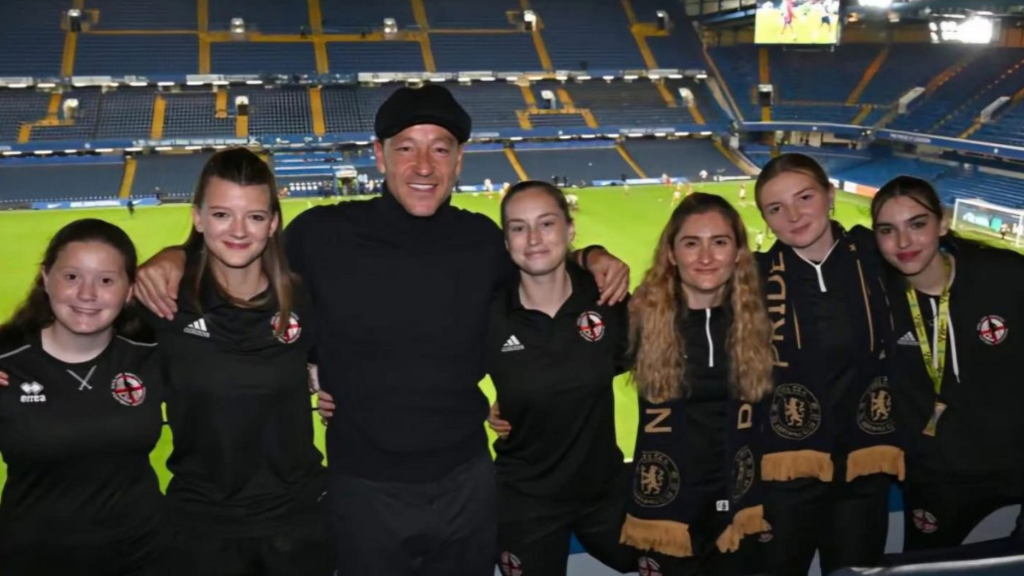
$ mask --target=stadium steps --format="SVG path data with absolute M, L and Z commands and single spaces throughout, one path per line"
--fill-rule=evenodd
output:
M 543 39 L 541 32 L 543 25 L 543 20 L 541 19 L 536 22 L 532 31 L 532 37 L 537 54 L 543 70 L 550 72 L 554 70 L 551 59 Z M 520 0 L 520 5 L 523 11 L 531 10 L 529 0 Z
M 847 100 L 847 105 L 856 105 L 864 91 L 878 72 L 889 56 L 890 48 L 887 44 L 865 71 L 863 76 L 859 83 L 853 90 Z
M 981 52 L 971 52 L 935 77 L 925 87 L 925 92 L 921 98 L 926 98 L 972 63 L 980 56 Z
M 153 108 L 151 126 L 150 138 L 156 140 L 162 139 L 163 137 L 166 114 L 166 101 L 161 95 L 157 94 L 153 100 Z
M 741 154 L 727 147 L 719 140 L 714 140 L 714 146 L 719 152 L 742 172 L 748 175 L 755 175 L 760 172 L 760 168 L 755 164 Z
M 708 84 L 712 92 L 722 109 L 727 111 L 732 118 L 741 122 L 746 120 L 740 108 L 737 104 L 728 85 L 707 46 L 705 45 L 702 51 L 704 60 L 711 72 L 711 78 L 708 80 L 714 79 L 714 82 L 709 82 Z
M 523 110 L 515 110 L 518 122 L 520 129 L 529 130 L 533 128 L 533 126 L 529 116 L 531 112 Z
M 329 59 L 325 42 L 323 36 L 323 18 L 322 11 L 319 0 L 308 0 L 307 4 L 309 15 L 309 22 L 313 40 L 316 65 L 318 74 L 325 74 L 329 72 Z M 322 112 L 322 102 L 320 108 Z
M 615 148 L 623 159 L 630 167 L 638 177 L 646 179 L 648 177 L 644 171 L 631 155 L 625 148 L 620 141 L 616 141 Z
M 65 78 L 69 78 L 73 76 L 74 68 L 74 64 L 77 52 L 77 47 L 78 33 L 68 31 L 65 35 L 65 41 L 63 49 L 61 68 L 61 75 Z
M 770 65 L 770 60 L 769 53 L 767 48 L 763 47 L 759 49 L 759 84 L 771 84 Z M 761 122 L 771 122 L 771 106 L 761 106 Z
M 249 134 L 249 116 L 247 115 L 237 114 L 235 120 L 235 136 L 238 138 L 248 138 Z
M 129 198 L 133 185 L 137 170 L 137 162 L 135 158 L 130 156 L 125 159 L 124 171 L 118 195 L 118 197 L 124 199 Z
M 958 138 L 963 139 L 967 139 L 981 128 L 983 124 L 979 119 L 975 119 L 975 120 L 970 127 L 959 135 Z
M 990 119 L 989 124 L 997 124 L 1002 123 L 1004 117 L 1015 111 L 1024 99 L 1024 88 L 1020 88 L 1011 98 L 1011 99 L 1005 107 L 997 112 L 997 114 Z M 976 125 L 959 137 L 966 139 L 985 126 L 985 124 L 976 122 Z
M 323 108 L 322 96 L 321 91 L 321 87 L 318 86 L 309 88 L 310 108 L 312 120 L 313 131 L 316 136 L 323 136 L 326 132 L 326 126 Z
M 870 114 L 872 110 L 872 106 L 862 106 L 860 112 L 853 119 L 851 123 L 855 125 L 861 125 L 864 119 Z M 850 104 L 854 104 L 851 101 Z
M 429 33 L 430 26 L 427 17 L 426 10 L 423 0 L 410 0 L 415 20 L 420 30 L 417 34 L 421 49 L 426 72 L 436 72 L 436 66 L 430 42 Z
M 529 177 L 519 160 L 513 148 L 507 146 L 504 151 L 507 158 L 521 181 L 529 180 Z
M 1024 59 L 1021 59 L 1012 66 L 1004 70 L 1000 76 L 962 103 L 938 122 L 928 129 L 928 133 L 937 133 L 938 129 L 957 116 L 971 107 L 976 105 L 979 99 L 985 97 L 992 90 L 1005 80 L 1012 76 L 1012 74 L 1024 65 Z

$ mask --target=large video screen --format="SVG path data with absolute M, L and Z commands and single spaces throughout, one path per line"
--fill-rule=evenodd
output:
M 755 44 L 787 44 L 820 45 L 837 44 L 839 39 L 840 22 L 840 0 L 766 0 L 758 4 L 755 19 Z

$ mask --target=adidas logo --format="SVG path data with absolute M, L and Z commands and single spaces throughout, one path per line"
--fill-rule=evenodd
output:
M 516 336 L 512 335 L 505 343 L 501 350 L 503 352 L 509 352 L 522 350 L 525 348 L 519 341 Z
M 904 335 L 898 339 L 897 343 L 898 345 L 913 346 L 920 346 L 920 344 L 912 332 L 909 332 Z
M 200 318 L 184 328 L 185 333 L 205 338 L 209 338 L 210 334 L 207 328 L 204 318 Z

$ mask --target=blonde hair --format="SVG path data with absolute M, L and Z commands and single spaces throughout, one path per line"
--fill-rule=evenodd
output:
M 673 212 L 659 239 L 651 266 L 630 302 L 630 349 L 635 360 L 632 376 L 640 395 L 649 401 L 658 403 L 683 397 L 688 391 L 685 376 L 685 341 L 675 321 L 688 311 L 677 266 L 670 259 L 676 236 L 689 216 L 711 212 L 718 212 L 729 222 L 739 251 L 736 269 L 727 286 L 727 296 L 732 318 L 727 335 L 727 347 L 730 357 L 730 389 L 736 398 L 755 403 L 772 389 L 771 329 L 756 263 L 748 245 L 746 229 L 740 216 L 730 204 L 719 196 L 695 192 L 686 198 Z

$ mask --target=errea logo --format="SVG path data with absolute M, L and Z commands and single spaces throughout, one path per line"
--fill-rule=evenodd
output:
M 46 397 L 42 394 L 44 387 L 35 381 L 30 383 L 23 383 L 20 387 L 24 394 L 20 398 L 21 403 L 41 403 L 46 402 Z

